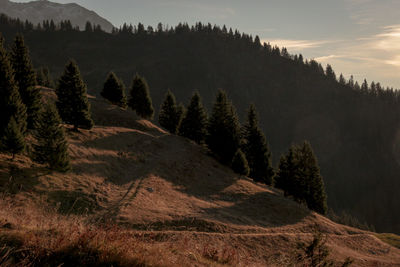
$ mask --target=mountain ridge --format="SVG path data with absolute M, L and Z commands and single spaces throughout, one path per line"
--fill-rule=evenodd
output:
M 53 20 L 56 24 L 62 21 L 70 20 L 73 26 L 78 26 L 81 30 L 85 29 L 86 22 L 89 21 L 95 25 L 100 25 L 102 29 L 107 32 L 111 32 L 114 26 L 107 20 L 98 15 L 96 12 L 87 9 L 75 3 L 60 4 L 46 0 L 33 1 L 25 3 L 12 2 L 8 0 L 2 0 L 0 3 L 0 13 L 4 13 L 10 17 L 14 18 L 18 18 L 23 21 L 27 20 L 35 24 L 41 23 L 45 20 Z

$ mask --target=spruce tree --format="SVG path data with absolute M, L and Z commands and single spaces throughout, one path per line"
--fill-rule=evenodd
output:
M 262 182 L 268 185 L 272 185 L 274 176 L 274 170 L 272 166 L 271 153 L 268 146 L 265 136 L 261 130 L 258 125 L 258 120 L 255 107 L 254 105 L 251 105 L 248 112 L 247 121 L 243 127 L 243 150 L 245 154 L 249 164 L 250 170 L 250 176 L 257 182 Z
M 66 140 L 64 130 L 61 125 L 61 121 L 56 108 L 53 104 L 46 104 L 43 110 L 40 114 L 35 126 L 34 136 L 36 140 L 36 144 L 33 145 L 33 160 L 39 163 L 48 165 L 50 169 L 60 171 L 66 171 L 70 169 L 70 165 L 68 151 L 68 144 Z
M 295 186 L 298 180 L 297 167 L 296 149 L 298 146 L 292 145 L 289 149 L 287 154 L 281 156 L 278 168 L 277 176 L 275 178 L 275 187 L 283 190 L 285 196 L 292 195 L 296 195 L 295 191 L 299 189 Z
M 168 131 L 173 134 L 176 134 L 179 124 L 181 117 L 180 119 L 181 114 L 178 114 L 178 110 L 175 97 L 172 92 L 168 90 L 165 96 L 165 98 L 162 104 L 161 104 L 159 116 L 159 124 Z
M 145 119 L 152 119 L 154 114 L 154 109 L 152 105 L 152 101 L 150 97 L 148 84 L 144 78 L 136 74 L 133 79 L 128 106 L 132 108 L 136 113 L 139 116 Z
M 1 142 L 1 149 L 8 152 L 12 154 L 12 158 L 14 159 L 16 153 L 17 154 L 23 152 L 25 148 L 25 142 L 23 134 L 21 133 L 19 128 L 14 118 L 15 117 L 11 117 L 9 122 L 2 137 Z
M 286 197 L 289 195 L 293 196 L 294 200 L 298 202 L 307 204 L 308 208 L 322 214 L 325 214 L 327 210 L 326 196 L 323 179 L 321 175 L 317 160 L 309 142 L 304 142 L 301 146 L 293 145 L 286 156 L 282 156 L 279 165 L 279 170 L 276 179 L 275 186 L 283 190 Z
M 242 149 L 238 149 L 235 154 L 232 161 L 232 167 L 233 171 L 241 175 L 247 176 L 247 174 L 248 176 L 250 171 L 249 167 L 245 154 L 240 150 Z
M 60 78 L 56 92 L 58 98 L 56 103 L 59 114 L 64 122 L 73 125 L 75 131 L 79 128 L 90 129 L 93 127 L 93 122 L 90 113 L 90 105 L 87 98 L 87 88 L 81 77 L 79 69 L 74 61 L 70 61 L 66 66 L 63 74 Z
M 26 112 L 26 108 L 21 99 L 20 94 L 18 88 L 14 79 L 13 71 L 9 60 L 7 51 L 3 48 L 3 39 L 4 38 L 0 37 L 0 115 L 0 138 L 2 138 L 9 123 L 12 117 L 15 121 L 19 131 L 21 134 L 25 134 L 26 130 L 26 123 L 27 117 Z
M 113 104 L 117 105 L 125 109 L 127 105 L 127 101 L 125 93 L 125 86 L 122 80 L 121 80 L 116 76 L 114 72 L 110 72 L 104 84 L 103 89 L 100 95 L 108 100 Z
M 299 168 L 300 173 L 299 176 L 304 178 L 306 186 L 304 188 L 304 198 L 309 208 L 319 213 L 324 214 L 327 212 L 327 207 L 326 196 L 323 179 L 320 173 L 320 169 L 317 160 L 310 143 L 305 141 L 300 148 L 299 153 L 300 151 L 301 158 L 299 162 L 300 165 Z
M 32 129 L 39 112 L 41 104 L 41 96 L 40 89 L 36 85 L 36 74 L 34 69 L 30 58 L 28 49 L 25 45 L 23 37 L 21 35 L 17 35 L 14 42 L 11 53 L 11 60 L 12 66 L 14 70 L 14 77 L 17 84 L 18 85 L 21 98 L 27 109 L 27 125 L 29 129 Z
M 208 134 L 206 140 L 208 146 L 213 153 L 220 159 L 222 163 L 228 164 L 232 162 L 233 157 L 240 145 L 241 141 L 240 124 L 235 109 L 232 104 L 228 99 L 224 90 L 220 90 L 217 94 L 215 104 L 214 102 L 212 113 L 208 125 Z
M 207 115 L 202 103 L 201 98 L 198 92 L 195 92 L 191 99 L 186 112 L 182 120 L 179 130 L 179 134 L 192 140 L 199 144 L 204 143 L 207 133 Z

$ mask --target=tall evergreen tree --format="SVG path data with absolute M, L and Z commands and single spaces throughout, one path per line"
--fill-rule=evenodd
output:
M 248 112 L 247 121 L 243 127 L 243 150 L 245 154 L 249 164 L 250 170 L 250 175 L 254 180 L 258 182 L 262 182 L 268 185 L 273 185 L 274 171 L 272 164 L 271 153 L 267 142 L 265 136 L 259 127 L 257 115 L 256 110 L 254 105 L 251 105 Z
M 103 89 L 101 93 L 101 95 L 112 103 L 121 107 L 126 108 L 127 104 L 127 101 L 125 93 L 125 86 L 122 80 L 117 77 L 114 72 L 110 72 L 104 84 Z
M 1 149 L 8 152 L 12 154 L 12 158 L 14 159 L 16 153 L 17 154 L 23 152 L 25 148 L 25 142 L 23 134 L 21 133 L 19 128 L 13 116 L 11 118 L 5 130 L 4 134 L 1 139 Z
M 326 68 L 326 69 L 325 73 L 328 78 L 332 80 L 336 81 L 336 75 L 332 68 L 330 64 L 328 64 Z
M 152 105 L 152 101 L 149 92 L 149 87 L 145 79 L 137 74 L 136 74 L 133 79 L 128 106 L 132 108 L 136 113 L 139 116 L 145 119 L 152 119 L 154 114 L 154 109 Z
M 228 164 L 232 162 L 233 157 L 240 145 L 241 141 L 240 124 L 234 107 L 227 97 L 226 92 L 220 89 L 217 94 L 210 119 L 208 125 L 208 134 L 206 140 L 207 144 L 210 149 L 223 163 Z
M 21 99 L 20 94 L 18 88 L 14 79 L 13 71 L 9 60 L 7 51 L 4 49 L 3 44 L 4 41 L 2 37 L 0 37 L 0 115 L 0 138 L 3 136 L 10 121 L 12 117 L 15 121 L 17 126 L 20 133 L 24 134 L 26 131 L 26 123 L 27 117 L 26 112 L 26 108 Z
M 30 58 L 28 49 L 25 44 L 22 35 L 17 35 L 14 42 L 11 53 L 11 60 L 12 66 L 14 70 L 14 76 L 18 86 L 21 98 L 27 109 L 27 125 L 29 129 L 32 129 L 34 125 L 34 122 L 37 118 L 40 108 L 41 102 L 40 104 L 41 96 L 40 89 L 36 85 L 36 74 L 34 69 Z
M 235 154 L 232 161 L 232 167 L 233 171 L 241 175 L 247 176 L 248 174 L 249 176 L 250 169 L 245 154 L 240 150 L 242 149 L 238 149 Z
M 51 170 L 66 171 L 70 169 L 70 166 L 68 150 L 68 144 L 66 140 L 64 130 L 61 125 L 61 121 L 56 108 L 53 104 L 46 104 L 40 115 L 35 127 L 34 136 L 36 140 L 36 144 L 33 145 L 33 160 L 40 163 L 47 163 Z
M 93 127 L 93 123 L 90 113 L 90 105 L 87 98 L 87 90 L 86 85 L 82 80 L 78 66 L 74 61 L 70 61 L 66 66 L 63 74 L 60 78 L 56 92 L 58 98 L 56 104 L 57 104 L 57 108 L 62 119 L 65 123 L 72 124 L 75 130 L 79 128 L 90 129 Z
M 324 214 L 327 212 L 327 205 L 326 196 L 323 179 L 320 173 L 320 169 L 317 160 L 310 143 L 305 141 L 300 148 L 300 155 L 301 155 L 299 168 L 300 172 L 299 176 L 303 177 L 305 180 L 305 200 L 309 208 L 319 213 Z
M 204 143 L 207 133 L 207 114 L 204 108 L 202 103 L 201 98 L 198 92 L 195 92 L 191 99 L 186 112 L 182 120 L 179 130 L 179 134 L 192 140 L 199 144 Z
M 165 98 L 162 104 L 161 104 L 159 116 L 159 121 L 160 125 L 173 134 L 176 134 L 179 124 L 181 117 L 180 119 L 181 114 L 178 114 L 178 110 L 175 97 L 172 92 L 168 90 L 165 96 Z
M 307 204 L 310 209 L 325 215 L 327 210 L 326 195 L 322 176 L 320 175 L 320 171 L 317 160 L 309 142 L 304 142 L 301 146 L 293 145 L 286 156 L 282 156 L 279 165 L 279 169 L 275 186 L 283 190 L 285 195 L 285 196 L 290 195 L 298 202 Z

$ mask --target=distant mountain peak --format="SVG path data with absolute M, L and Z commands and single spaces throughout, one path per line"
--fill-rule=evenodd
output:
M 95 12 L 87 9 L 75 3 L 62 4 L 53 2 L 46 0 L 40 0 L 23 3 L 12 2 L 8 0 L 0 0 L 0 13 L 3 13 L 12 18 L 18 18 L 23 21 L 27 20 L 35 24 L 41 23 L 44 20 L 52 20 L 56 23 L 65 20 L 70 20 L 74 26 L 79 26 L 80 29 L 84 29 L 86 22 L 89 21 L 93 24 L 100 25 L 102 29 L 108 32 L 112 32 L 113 25 L 107 20 L 100 16 Z

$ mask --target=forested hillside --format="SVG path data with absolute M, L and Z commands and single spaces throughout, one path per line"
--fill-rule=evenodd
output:
M 281 156 L 293 142 L 300 142 L 305 139 L 310 141 L 319 160 L 328 195 L 328 205 L 338 213 L 345 211 L 375 226 L 378 231 L 400 232 L 400 201 L 398 192 L 400 187 L 400 95 L 397 91 L 384 89 L 379 83 L 358 84 L 342 79 L 337 80 L 330 68 L 326 69 L 314 61 L 306 61 L 300 56 L 289 55 L 286 50 L 261 44 L 259 39 L 229 29 L 199 24 L 195 26 L 180 25 L 174 28 L 166 28 L 161 25 L 156 29 L 146 28 L 141 24 L 136 27 L 126 26 L 109 34 L 98 30 L 94 31 L 89 28 L 82 32 L 71 29 L 65 26 L 57 29 L 44 26 L 39 31 L 31 25 L 8 19 L 4 15 L 0 19 L 0 31 L 10 44 L 17 32 L 22 32 L 30 49 L 35 67 L 48 66 L 54 78 L 59 76 L 69 58 L 76 60 L 88 85 L 88 92 L 99 96 L 108 73 L 112 70 L 129 86 L 135 72 L 145 77 L 149 84 L 154 106 L 159 107 L 168 88 L 175 94 L 178 101 L 187 104 L 194 90 L 198 90 L 209 111 L 218 88 L 226 90 L 237 108 L 239 115 L 243 120 L 249 103 L 254 103 L 260 115 L 260 122 L 271 148 L 275 167 Z

